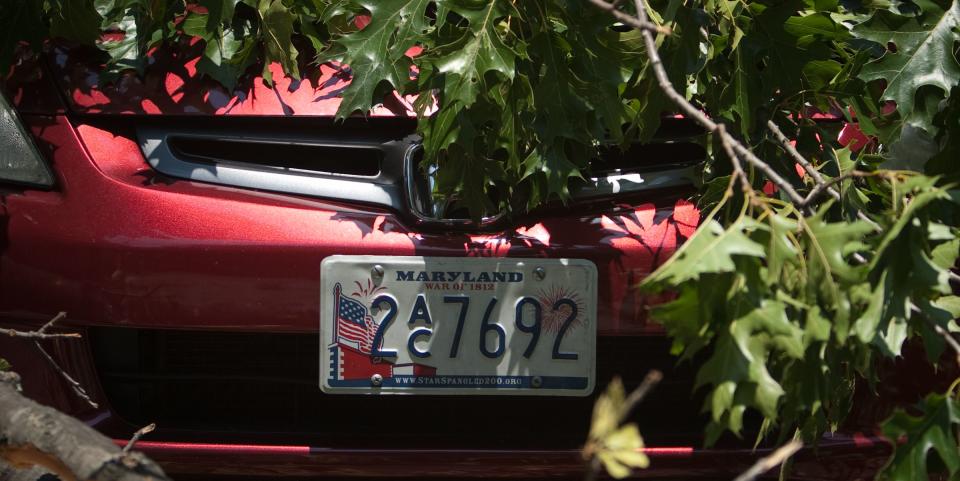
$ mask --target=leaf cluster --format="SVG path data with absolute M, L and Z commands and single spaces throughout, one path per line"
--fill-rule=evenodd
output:
M 798 434 L 812 443 L 825 431 L 835 430 L 849 412 L 855 378 L 877 382 L 877 359 L 899 356 L 907 338 L 921 338 L 931 362 L 936 362 L 945 349 L 945 341 L 935 330 L 957 331 L 958 301 L 949 283 L 949 273 L 960 252 L 957 224 L 959 192 L 937 185 L 937 179 L 913 173 L 876 170 L 858 180 L 842 181 L 842 199 L 823 203 L 809 214 L 777 199 L 752 192 L 735 210 L 729 193 L 707 221 L 676 254 L 643 283 L 646 290 L 676 289 L 678 297 L 654 311 L 673 339 L 675 352 L 687 358 L 702 352 L 707 357 L 697 375 L 697 385 L 706 389 L 704 410 L 711 414 L 706 441 L 711 444 L 725 431 L 741 433 L 745 411 L 754 409 L 764 417 L 765 434 L 775 430 L 782 439 Z M 835 154 L 843 174 L 867 165 L 849 158 L 849 152 L 839 151 Z M 864 205 L 872 206 L 872 223 L 852 215 Z
M 201 39 L 204 50 L 197 71 L 233 88 L 238 79 L 259 69 L 266 81 L 272 81 L 271 63 L 296 79 L 304 62 L 341 62 L 354 77 L 344 92 L 338 116 L 363 114 L 394 92 L 415 96 L 426 165 L 439 166 L 435 195 L 453 206 L 462 206 L 476 218 L 503 212 L 522 212 L 552 200 L 569 201 L 571 190 L 584 181 L 601 144 L 626 144 L 652 138 L 663 114 L 671 109 L 649 67 L 638 32 L 615 24 L 610 15 L 580 0 L 533 2 L 450 0 L 193 0 L 186 2 L 139 0 L 31 0 L 0 5 L 0 20 L 6 38 L 0 45 L 0 69 L 7 68 L 20 41 L 39 49 L 48 37 L 95 46 L 104 52 L 108 71 L 146 70 L 152 49 L 180 47 Z M 748 1 L 742 0 L 651 0 L 653 20 L 671 30 L 657 45 L 670 79 L 687 97 L 761 149 L 767 119 L 784 126 L 798 121 L 804 152 L 822 153 L 826 136 L 808 116 L 812 109 L 856 118 L 862 130 L 890 148 L 878 153 L 888 158 L 916 155 L 915 142 L 925 143 L 924 161 L 941 150 L 944 126 L 936 120 L 952 87 L 960 83 L 956 44 L 959 38 L 957 1 L 933 0 L 891 4 L 884 0 L 842 3 L 837 0 Z M 774 166 L 789 172 L 789 163 Z

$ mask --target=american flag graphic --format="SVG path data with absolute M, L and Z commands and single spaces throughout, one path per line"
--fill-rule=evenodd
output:
M 336 343 L 347 341 L 354 345 L 362 352 L 367 354 L 371 353 L 373 340 L 377 327 L 371 316 L 367 316 L 367 308 L 357 300 L 342 295 L 340 283 L 335 285 L 335 303 L 337 307 L 336 320 Z

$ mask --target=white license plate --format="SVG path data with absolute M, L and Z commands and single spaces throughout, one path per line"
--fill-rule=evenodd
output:
M 321 337 L 320 388 L 329 393 L 484 394 L 564 395 L 585 396 L 592 392 L 595 379 L 596 340 L 597 272 L 594 264 L 588 260 L 568 259 L 460 258 L 400 256 L 328 256 L 321 265 L 320 333 Z

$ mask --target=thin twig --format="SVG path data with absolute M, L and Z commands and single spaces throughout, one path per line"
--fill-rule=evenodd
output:
M 79 333 L 48 333 L 47 330 L 51 328 L 58 322 L 66 318 L 66 312 L 60 312 L 52 318 L 37 330 L 33 331 L 19 331 L 11 329 L 0 328 L 0 334 L 4 334 L 19 338 L 32 339 L 35 347 L 42 356 L 46 359 L 49 364 L 67 383 L 78 396 L 94 408 L 100 407 L 87 393 L 79 383 L 69 375 L 43 347 L 40 343 L 39 340 L 66 338 L 74 339 L 82 337 Z
M 810 191 L 804 201 L 805 205 L 808 205 L 819 196 L 825 192 L 831 192 L 831 197 L 833 192 L 837 192 L 833 189 L 833 185 L 848 179 L 858 177 L 866 177 L 880 175 L 877 173 L 873 173 L 854 170 L 843 174 L 825 181 L 818 181 L 814 187 Z
M 788 181 L 782 177 L 768 164 L 757 157 L 753 152 L 738 141 L 727 132 L 726 137 L 729 139 L 734 150 L 739 154 L 750 164 L 761 171 L 789 197 L 793 203 L 802 206 L 804 200 Z
M 746 471 L 737 477 L 734 481 L 753 481 L 762 474 L 781 464 L 803 447 L 802 443 L 798 440 L 794 439 L 767 456 L 759 460 Z
M 0 335 L 6 335 L 12 337 L 31 339 L 44 339 L 67 338 L 79 338 L 82 336 L 78 333 L 47 333 L 46 331 L 59 321 L 65 318 L 66 312 L 60 312 L 37 330 L 29 331 L 23 331 L 6 328 L 0 328 Z
M 767 125 L 769 129 L 779 141 L 784 149 L 794 158 L 815 181 L 818 185 L 823 184 L 825 180 L 822 175 L 804 156 L 799 153 L 791 142 L 782 132 L 776 124 L 772 120 L 768 120 Z M 832 188 L 828 191 L 834 199 L 839 200 L 840 196 L 839 192 Z
M 638 387 L 632 391 L 630 395 L 625 399 L 623 408 L 620 414 L 619 423 L 622 424 L 628 420 L 630 415 L 636 407 L 662 379 L 663 375 L 659 370 L 653 369 L 646 375 L 644 379 Z
M 665 26 L 661 26 L 647 20 L 640 20 L 636 17 L 630 15 L 617 9 L 618 5 L 622 0 L 614 0 L 612 4 L 602 0 L 588 0 L 595 6 L 610 13 L 618 20 L 635 28 L 646 31 L 648 30 L 667 35 L 671 34 L 671 29 Z
M 155 430 L 157 424 L 151 423 L 136 431 L 126 445 L 123 447 L 122 452 L 125 454 L 130 452 L 134 448 L 135 443 L 139 441 L 141 437 Z
M 802 205 L 803 199 L 788 181 L 782 177 L 768 164 L 760 159 L 749 149 L 742 144 L 725 129 L 721 131 L 718 128 L 719 124 L 710 119 L 705 113 L 690 103 L 684 96 L 677 92 L 669 78 L 658 52 L 655 38 L 649 29 L 639 29 L 644 40 L 646 52 L 660 88 L 673 103 L 687 116 L 694 120 L 711 133 L 715 133 L 728 141 L 736 153 L 750 164 L 762 172 L 775 184 L 797 205 Z M 636 0 L 637 15 L 641 23 L 649 23 L 649 18 L 643 0 Z
M 818 186 L 827 182 L 820 172 L 804 157 L 799 153 L 790 141 L 773 121 L 767 121 L 768 128 L 780 142 L 784 148 L 804 169 L 813 179 Z M 881 232 L 883 228 L 861 211 L 857 211 L 857 217 L 872 227 L 877 232 Z M 831 197 L 838 201 L 842 198 L 840 194 L 835 188 L 830 187 L 827 191 Z M 808 195 L 807 201 L 813 198 Z
M 33 341 L 36 348 L 43 356 L 54 370 L 59 373 L 77 395 L 79 397 L 88 403 L 92 408 L 98 408 L 99 406 L 86 392 L 80 384 L 67 373 L 64 369 L 60 367 L 50 354 L 45 351 L 38 341 Z
M 735 177 L 740 181 L 741 187 L 745 194 L 752 197 L 753 191 L 749 178 L 744 171 L 741 164 L 738 156 L 734 151 L 731 143 L 726 135 L 726 129 L 724 125 L 720 124 L 717 129 L 718 135 L 723 149 L 730 160 L 733 167 Z M 728 189 L 732 188 L 731 184 Z
M 911 311 L 919 315 L 929 326 L 933 328 L 936 333 L 943 337 L 946 343 L 953 349 L 956 354 L 956 359 L 959 367 L 960 365 L 960 342 L 957 341 L 951 333 L 939 325 L 935 323 L 928 317 L 922 313 L 919 308 L 915 306 L 911 306 Z
M 66 318 L 66 312 L 61 311 L 47 322 L 42 327 L 38 329 L 38 332 L 44 333 L 55 324 L 60 321 Z
M 79 338 L 82 336 L 77 333 L 45 333 L 38 331 L 22 331 L 5 328 L 0 328 L 0 335 L 4 335 L 12 337 L 31 339 L 44 339 L 67 338 Z
M 74 392 L 91 406 L 96 408 L 101 406 L 94 402 L 80 384 L 64 370 L 40 344 L 40 340 L 51 339 L 64 339 L 62 338 L 75 339 L 81 337 L 79 333 L 72 332 L 66 333 L 49 333 L 46 331 L 54 325 L 67 317 L 67 312 L 60 312 L 38 329 L 34 331 L 19 331 L 12 329 L 0 328 L 0 334 L 27 339 L 33 339 L 33 345 L 47 361 L 50 365 L 67 383 Z
M 952 334 L 938 325 L 934 325 L 934 330 L 943 337 L 948 345 L 955 351 L 957 360 L 958 366 L 960 366 L 960 343 L 954 338 Z

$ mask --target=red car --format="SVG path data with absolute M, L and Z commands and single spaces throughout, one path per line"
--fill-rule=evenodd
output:
M 549 205 L 517 219 L 491 218 L 479 223 L 431 196 L 433 168 L 421 169 L 409 98 L 389 97 L 367 118 L 332 121 L 349 74 L 334 66 L 321 64 L 294 82 L 275 68 L 273 88 L 256 78 L 232 91 L 196 75 L 197 56 L 156 53 L 149 74 L 101 82 L 95 59 L 87 51 L 57 48 L 41 56 L 23 58 L 6 80 L 3 91 L 0 178 L 0 322 L 7 327 L 35 328 L 62 310 L 69 314 L 60 328 L 81 331 L 83 338 L 48 343 L 53 358 L 88 391 L 96 408 L 82 399 L 30 342 L 0 339 L 0 352 L 22 376 L 27 395 L 76 416 L 122 443 L 142 425 L 155 421 L 160 427 L 137 445 L 173 475 L 525 477 L 581 476 L 581 453 L 595 396 L 618 374 L 630 389 L 651 367 L 665 371 L 665 379 L 636 415 L 653 463 L 638 476 L 726 477 L 739 473 L 765 451 L 752 449 L 752 438 L 722 440 L 718 447 L 703 450 L 701 400 L 693 390 L 694 365 L 676 366 L 663 330 L 646 316 L 651 300 L 633 288 L 695 230 L 700 214 L 691 201 L 703 150 L 700 130 L 685 119 L 666 118 L 658 140 L 621 153 L 613 148 L 591 166 L 591 181 L 578 187 L 569 205 Z M 854 479 L 867 477 L 886 460 L 887 445 L 870 435 L 881 406 L 859 410 L 845 431 L 798 455 L 790 473 L 799 479 Z M 908 382 L 921 383 L 924 377 L 915 371 Z

